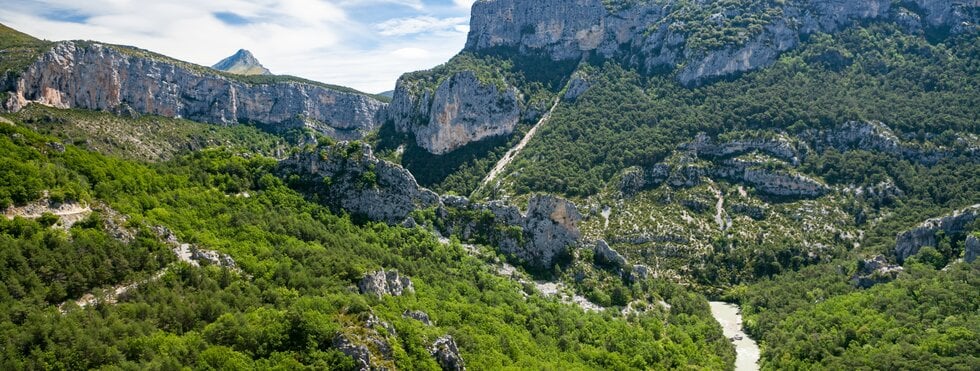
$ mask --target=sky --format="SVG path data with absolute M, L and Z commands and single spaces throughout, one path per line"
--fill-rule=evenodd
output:
M 391 90 L 402 73 L 431 68 L 445 62 L 463 48 L 469 28 L 469 11 L 474 0 L 0 0 L 0 22 L 23 32 L 48 40 L 73 40 L 80 39 L 135 46 L 201 65 L 210 66 L 242 49 L 250 50 L 264 66 L 276 74 L 286 74 L 374 93 Z

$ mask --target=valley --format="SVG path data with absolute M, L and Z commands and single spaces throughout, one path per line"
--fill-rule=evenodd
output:
M 440 66 L 402 75 L 388 96 L 273 73 L 245 48 L 209 68 L 134 47 L 94 41 L 45 41 L 0 25 L 0 335 L 0 369 L 335 369 L 339 370 L 656 369 L 757 370 L 806 369 L 978 369 L 980 361 L 980 95 L 978 5 L 967 1 L 814 1 L 476 0 L 463 50 Z

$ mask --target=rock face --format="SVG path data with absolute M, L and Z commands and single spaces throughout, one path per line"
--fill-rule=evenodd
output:
M 816 151 L 822 151 L 828 148 L 833 148 L 839 151 L 862 150 L 885 153 L 890 155 L 904 158 L 927 165 L 933 165 L 943 158 L 951 156 L 953 152 L 947 148 L 923 148 L 916 144 L 903 141 L 896 135 L 892 129 L 882 122 L 872 121 L 863 122 L 859 121 L 851 121 L 831 130 L 823 131 L 816 135 L 808 135 L 813 142 Z M 970 155 L 978 159 L 977 153 L 971 153 Z
M 790 197 L 818 197 L 828 192 L 829 187 L 818 181 L 803 175 L 771 170 L 764 167 L 762 163 L 737 158 L 724 161 L 721 166 L 712 171 L 718 177 L 739 181 L 751 185 L 761 192 L 768 195 Z
M 418 82 L 400 79 L 387 115 L 388 120 L 393 123 L 397 131 L 413 134 L 418 145 L 433 154 L 445 154 L 472 142 L 495 136 L 510 134 L 519 121 L 522 109 L 518 97 L 518 90 L 513 87 L 499 87 L 491 83 L 482 83 L 472 71 L 463 71 L 455 74 L 446 79 L 433 91 L 427 90 Z
M 619 2 L 627 5 L 604 5 L 604 0 L 481 0 L 474 4 L 466 50 L 477 52 L 501 47 L 515 49 L 524 54 L 545 54 L 555 60 L 579 59 L 588 53 L 621 60 L 651 71 L 681 67 L 676 76 L 682 84 L 695 84 L 709 79 L 752 70 L 772 64 L 780 53 L 798 46 L 806 35 L 819 32 L 832 33 L 864 20 L 891 18 L 898 15 L 889 0 L 830 0 L 773 2 L 751 15 L 739 4 L 717 4 L 710 2 Z M 911 10 L 922 14 L 922 19 L 933 28 L 949 27 L 956 33 L 976 30 L 976 2 L 963 0 L 917 0 L 918 8 Z M 695 31 L 698 27 L 717 30 L 731 25 L 736 17 L 754 16 L 763 20 L 754 28 L 739 29 L 739 39 L 719 45 L 704 46 Z M 686 19 L 692 15 L 704 15 L 705 19 Z
M 400 296 L 406 293 L 414 292 L 414 288 L 411 281 L 408 277 L 400 275 L 397 271 L 390 271 L 381 270 L 369 273 L 360 281 L 358 286 L 361 293 L 364 294 L 374 295 L 380 298 L 384 296 Z
M 523 214 L 518 208 L 500 201 L 493 201 L 483 204 L 466 201 L 462 202 L 447 203 L 446 206 L 457 205 L 453 210 L 442 210 L 446 228 L 445 233 L 458 235 L 461 239 L 493 245 L 501 252 L 521 260 L 528 267 L 543 269 L 551 268 L 558 258 L 568 254 L 570 247 L 579 244 L 581 235 L 577 225 L 582 218 L 575 205 L 569 201 L 550 195 L 535 195 L 529 201 L 527 214 Z
M 212 68 L 220 71 L 244 75 L 272 75 L 271 71 L 265 68 L 252 53 L 243 49 L 241 49 L 233 55 L 218 62 Z
M 935 247 L 937 243 L 936 233 L 942 231 L 947 235 L 951 236 L 958 235 L 968 232 L 967 228 L 977 219 L 980 214 L 980 204 L 965 209 L 956 211 L 951 214 L 941 217 L 927 220 L 915 228 L 902 233 L 897 236 L 895 251 L 899 261 L 903 261 L 909 257 L 918 253 L 922 247 L 931 246 Z
M 980 254 L 980 238 L 976 235 L 971 235 L 967 237 L 965 243 L 964 260 L 968 263 L 972 263 Z
M 852 284 L 858 287 L 867 289 L 877 284 L 889 282 L 897 278 L 898 274 L 903 271 L 903 267 L 897 265 L 889 264 L 884 256 L 879 255 L 871 259 L 862 260 L 858 262 L 858 269 L 855 275 L 851 279 Z
M 618 252 L 614 250 L 603 240 L 598 240 L 594 249 L 595 255 L 597 262 L 604 264 L 608 264 L 618 268 L 626 268 L 628 265 L 627 260 Z
M 63 42 L 57 44 L 24 72 L 16 82 L 12 98 L 5 102 L 5 109 L 16 112 L 31 101 L 60 108 L 78 108 L 118 112 L 131 112 L 189 119 L 195 121 L 222 124 L 255 123 L 280 127 L 306 126 L 338 138 L 357 138 L 375 127 L 377 113 L 385 104 L 364 94 L 341 91 L 314 84 L 290 81 L 252 84 L 220 75 L 205 68 L 126 48 L 86 42 Z
M 924 13 L 922 20 L 924 23 L 923 27 L 936 28 L 950 28 L 954 32 L 965 32 L 976 26 L 978 16 L 976 10 L 978 6 L 977 1 L 965 0 L 914 0 L 915 5 Z
M 443 370 L 448 371 L 461 371 L 465 370 L 465 365 L 456 344 L 451 335 L 447 335 L 437 339 L 428 349 L 430 353 L 436 360 Z
M 322 202 L 374 220 L 397 224 L 406 219 L 412 211 L 440 205 L 439 195 L 419 186 L 413 176 L 402 167 L 376 158 L 369 145 L 343 142 L 337 145 L 321 147 L 313 152 L 301 152 L 280 163 L 281 172 L 303 175 L 306 187 L 320 196 Z
M 699 156 L 708 157 L 727 157 L 757 151 L 765 153 L 798 166 L 801 156 L 796 143 L 787 137 L 782 135 L 771 138 L 746 138 L 720 143 L 702 133 L 696 136 L 695 140 L 688 144 L 682 145 L 681 149 L 689 151 Z

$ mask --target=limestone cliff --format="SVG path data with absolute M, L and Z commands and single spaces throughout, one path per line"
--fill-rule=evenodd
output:
M 88 42 L 69 42 L 58 43 L 22 73 L 14 84 L 12 93 L 4 104 L 6 111 L 17 111 L 31 102 L 62 108 L 79 108 L 117 112 L 122 111 L 182 118 L 203 122 L 222 124 L 255 123 L 276 126 L 308 126 L 322 133 L 340 138 L 356 138 L 375 127 L 377 112 L 386 105 L 370 96 L 297 80 L 266 77 L 262 80 L 249 80 L 134 49 Z
M 521 105 L 518 99 L 519 93 L 516 88 L 510 86 L 501 88 L 493 84 L 481 82 L 472 71 L 462 71 L 454 74 L 446 79 L 433 90 L 423 87 L 419 82 L 406 79 L 399 80 L 388 114 L 388 118 L 399 132 L 411 133 L 419 146 L 434 154 L 445 154 L 472 142 L 499 135 L 510 134 L 520 119 Z
M 908 6 L 894 9 L 891 0 L 793 0 L 761 3 L 723 2 L 564 0 L 480 0 L 474 4 L 466 50 L 477 52 L 503 47 L 515 49 L 526 54 L 545 53 L 555 60 L 579 59 L 591 53 L 607 58 L 621 60 L 647 71 L 676 70 L 678 80 L 685 85 L 696 84 L 714 78 L 752 70 L 772 64 L 781 52 L 794 48 L 808 35 L 820 32 L 832 33 L 861 21 L 897 19 L 899 15 L 913 13 L 925 28 L 944 28 L 954 32 L 974 32 L 977 28 L 977 2 L 964 0 L 918 0 Z M 730 36 L 718 37 L 719 32 Z

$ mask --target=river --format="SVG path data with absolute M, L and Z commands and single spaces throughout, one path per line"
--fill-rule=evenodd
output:
M 713 317 L 721 324 L 725 336 L 730 339 L 735 346 L 737 355 L 735 363 L 735 371 L 742 371 L 759 370 L 758 362 L 760 357 L 760 350 L 756 342 L 747 336 L 742 329 L 742 319 L 739 307 L 734 304 L 722 302 L 709 302 Z

